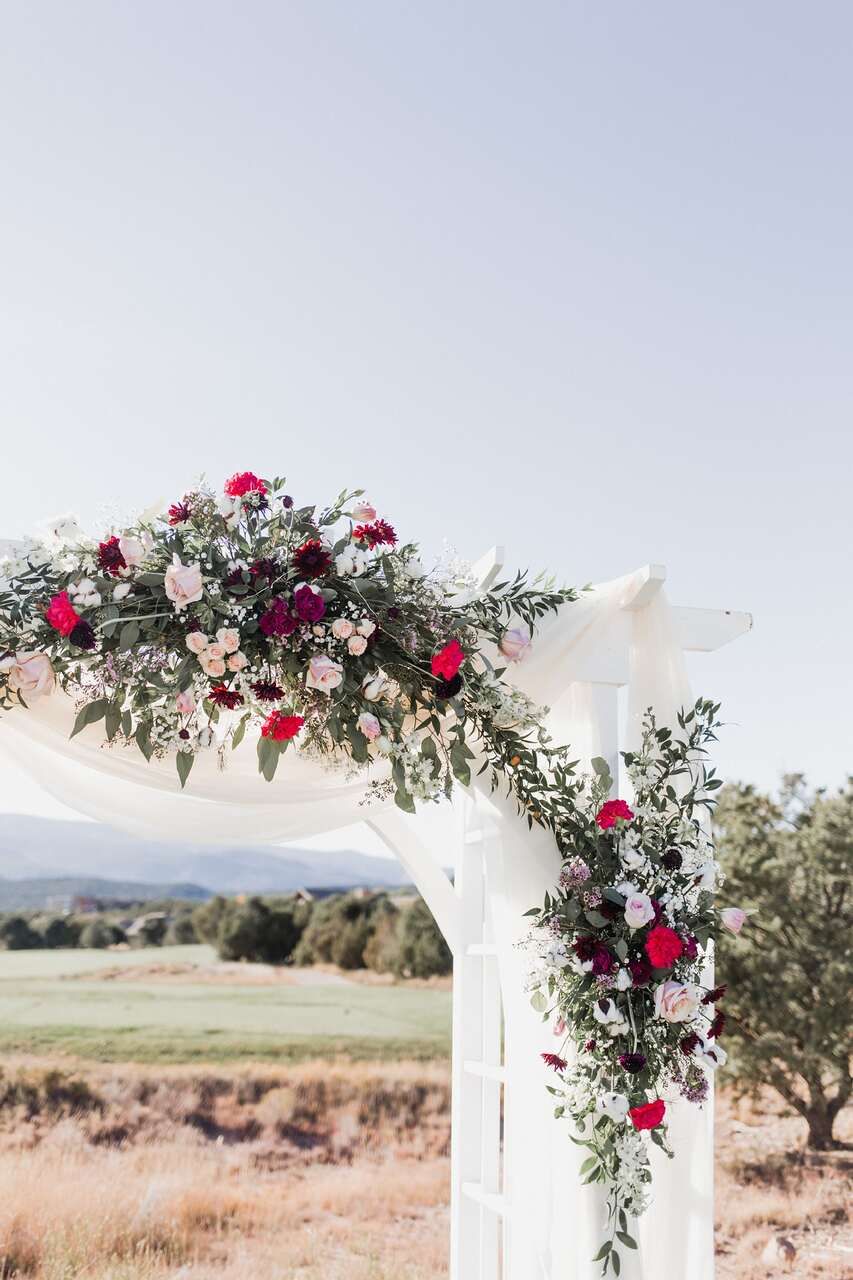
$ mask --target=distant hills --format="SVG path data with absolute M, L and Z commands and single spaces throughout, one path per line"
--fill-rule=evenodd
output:
M 41 907 L 52 901 L 77 895 L 142 900 L 146 898 L 181 897 L 200 901 L 214 893 L 284 893 L 300 888 L 400 887 L 409 881 L 396 860 L 371 857 L 353 850 L 326 851 L 270 846 L 232 847 L 146 841 L 97 823 L 55 820 L 15 814 L 1 814 L 0 819 L 0 910 Z

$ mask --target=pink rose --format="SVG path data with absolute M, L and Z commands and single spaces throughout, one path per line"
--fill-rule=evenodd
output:
M 203 582 L 199 563 L 184 566 L 176 554 L 172 565 L 166 570 L 164 584 L 166 595 L 173 603 L 175 610 L 179 611 L 201 599 L 203 594 Z
M 376 631 L 376 624 L 370 620 L 363 620 L 357 627 L 358 634 L 367 638 L 368 638 Z
M 373 741 L 381 735 L 381 725 L 377 717 L 371 713 L 367 712 L 363 712 L 359 716 L 356 723 L 356 727 L 368 741 Z
M 239 649 L 240 643 L 240 638 L 239 631 L 234 628 L 220 628 L 216 633 L 216 639 L 226 653 L 231 654 L 235 653 Z
M 227 666 L 229 671 L 238 672 L 244 669 L 248 664 L 248 660 L 245 654 L 239 651 L 230 655 L 227 659 Z
M 306 686 L 328 694 L 343 682 L 343 666 L 325 655 L 314 655 L 309 662 L 306 678 Z
M 220 643 L 216 642 L 208 645 L 208 646 L 205 652 L 207 657 L 213 659 L 224 659 L 226 656 L 226 648 Z
M 8 659 L 6 667 L 9 688 L 28 704 L 43 696 L 51 694 L 55 684 L 54 672 L 49 658 L 43 653 L 20 651 L 12 659 Z
M 120 551 L 128 568 L 136 568 L 140 566 L 145 556 L 145 548 L 139 538 L 124 535 L 119 537 L 118 543 Z
M 671 1023 L 683 1022 L 695 1015 L 701 1002 L 702 989 L 691 984 L 683 984 L 673 980 L 667 980 L 655 989 L 655 1015 Z
M 371 504 L 365 500 L 360 500 L 354 505 L 350 513 L 351 518 L 357 522 L 373 522 L 376 518 L 377 513 L 375 508 Z
M 223 656 L 216 657 L 211 654 L 210 648 L 199 656 L 199 661 L 202 668 L 207 675 L 218 678 L 224 675 L 226 670 L 226 664 Z
M 739 908 L 732 907 L 721 909 L 720 914 L 721 923 L 728 931 L 735 935 L 739 934 L 747 918 L 745 911 Z
M 627 896 L 624 908 L 624 917 L 626 922 L 631 929 L 641 928 L 655 918 L 655 911 L 650 898 L 645 893 L 635 892 Z
M 359 656 L 364 653 L 367 647 L 367 640 L 362 636 L 357 634 L 349 638 L 347 645 L 349 653 L 355 656 Z
M 353 635 L 355 629 L 353 623 L 347 619 L 343 618 L 338 618 L 333 621 L 331 629 L 333 634 L 338 640 L 344 640 Z
M 208 638 L 201 632 L 190 632 L 186 637 L 185 641 L 186 645 L 190 652 L 198 656 L 208 647 Z
M 520 662 L 526 655 L 531 645 L 531 633 L 525 625 L 519 625 L 504 632 L 499 643 L 499 649 L 501 654 L 513 662 Z
M 175 702 L 177 711 L 181 714 L 187 715 L 193 713 L 196 705 L 195 700 L 189 691 L 181 691 L 176 697 Z

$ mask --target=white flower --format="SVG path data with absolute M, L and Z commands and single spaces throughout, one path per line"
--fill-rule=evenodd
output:
M 726 1064 L 727 1059 L 727 1053 L 718 1043 L 715 1039 L 711 1039 L 701 1036 L 699 1045 L 694 1051 L 694 1055 L 705 1067 L 714 1070 Z
M 626 1095 L 616 1092 L 606 1092 L 598 1097 L 596 1104 L 596 1112 L 605 1115 L 617 1123 L 623 1123 L 627 1116 L 629 1107 L 629 1101 Z
M 395 695 L 394 691 L 398 688 L 395 682 L 390 679 L 381 671 L 365 677 L 362 683 L 362 691 L 365 698 L 369 701 L 378 701 L 383 698 L 393 699 Z
M 201 632 L 189 632 L 185 638 L 185 643 L 190 652 L 196 655 L 200 655 L 208 646 L 208 638 Z
M 380 738 L 381 732 L 381 726 L 379 721 L 376 716 L 369 712 L 362 712 L 359 716 L 356 723 L 356 727 L 368 741 L 374 741 Z
M 92 580 L 85 578 L 69 587 L 69 593 L 73 603 L 80 607 L 96 607 L 100 605 L 102 600 L 101 596 Z
M 212 652 L 213 646 L 202 652 L 197 658 L 202 668 L 207 675 L 219 678 L 225 674 L 226 668 L 226 664 L 223 656 L 214 656 Z
M 522 623 L 505 631 L 502 636 L 499 645 L 500 652 L 512 662 L 517 663 L 523 660 L 531 647 L 531 634 L 529 628 Z
M 236 653 L 239 648 L 240 642 L 240 638 L 239 631 L 235 628 L 224 627 L 217 630 L 216 635 L 217 640 L 227 654 L 231 654 Z
M 693 1017 L 699 1008 L 703 992 L 701 988 L 692 984 L 683 984 L 671 979 L 662 983 L 655 989 L 654 1004 L 656 1016 L 671 1023 L 683 1022 Z
M 122 534 L 119 538 L 119 549 L 128 568 L 138 568 L 145 557 L 145 548 L 139 538 Z
M 112 595 L 113 601 L 118 603 L 125 599 L 130 593 L 132 589 L 132 584 L 128 582 L 120 582 L 113 590 Z
M 248 658 L 242 651 L 238 651 L 229 655 L 226 661 L 228 670 L 232 672 L 238 672 L 244 669 L 248 664 Z
M 173 563 L 166 570 L 164 582 L 165 594 L 172 601 L 176 612 L 201 599 L 203 594 L 203 582 L 199 563 L 183 565 L 176 553 L 173 558 Z
M 347 642 L 347 646 L 349 653 L 355 656 L 360 656 L 366 651 L 367 645 L 367 641 L 362 635 L 355 635 L 350 637 Z
M 403 565 L 402 568 L 403 575 L 412 580 L 419 580 L 426 576 L 426 570 L 422 562 L 417 558 L 409 558 Z
M 54 539 L 63 544 L 74 545 L 79 543 L 85 536 L 76 517 L 70 514 L 53 518 L 49 523 L 49 530 Z
M 335 565 L 337 574 L 342 577 L 351 576 L 357 577 L 363 574 L 369 563 L 369 558 L 364 551 L 351 545 L 335 557 Z
M 358 623 L 357 630 L 359 635 L 368 638 L 376 631 L 376 625 L 372 620 L 366 619 Z
M 735 935 L 739 934 L 747 918 L 746 912 L 739 908 L 733 907 L 724 908 L 719 912 L 722 925 L 730 932 Z
M 629 927 L 634 930 L 642 927 L 653 919 L 656 914 L 650 898 L 645 893 L 635 892 L 627 897 L 624 909 L 624 918 Z
M 235 523 L 239 516 L 240 508 L 240 498 L 233 498 L 225 494 L 221 494 L 217 499 L 217 509 L 220 514 L 228 525 Z
M 644 866 L 646 860 L 643 854 L 637 849 L 628 848 L 621 851 L 621 859 L 625 866 L 630 870 L 636 870 Z
M 615 983 L 617 990 L 622 991 L 628 990 L 632 986 L 633 980 L 629 971 L 624 967 L 620 966 L 617 973 Z
M 593 1015 L 596 1021 L 602 1025 L 612 1037 L 627 1033 L 629 1029 L 628 1022 L 613 1000 L 605 999 L 596 1000 L 593 1009 Z
M 39 698 L 51 694 L 55 685 L 55 678 L 51 662 L 46 654 L 36 652 L 21 651 L 0 662 L 0 669 L 6 670 L 9 689 L 19 695 L 28 706 Z
M 349 619 L 343 618 L 336 618 L 332 624 L 331 628 L 332 632 L 336 639 L 345 640 L 354 634 L 355 629 L 354 625 Z

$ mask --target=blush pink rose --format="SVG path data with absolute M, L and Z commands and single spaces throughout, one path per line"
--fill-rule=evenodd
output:
M 181 692 L 176 696 L 175 703 L 177 711 L 181 714 L 188 715 L 195 711 L 195 699 L 187 690 Z
M 372 620 L 366 619 L 359 623 L 357 630 L 359 635 L 369 638 L 376 631 L 376 625 Z
M 173 603 L 175 610 L 179 611 L 201 599 L 203 594 L 203 582 L 199 563 L 184 565 L 176 555 L 173 564 L 166 570 L 164 584 L 166 595 Z
M 360 500 L 354 505 L 350 513 L 351 518 L 357 522 L 365 522 L 370 523 L 376 519 L 377 511 L 367 500 Z
M 368 741 L 375 741 L 381 734 L 381 725 L 377 717 L 371 713 L 367 712 L 363 712 L 359 716 L 356 723 L 357 728 Z
M 226 670 L 226 664 L 223 656 L 214 656 L 211 652 L 211 647 L 199 656 L 199 662 L 206 674 L 217 678 L 223 676 Z
M 43 696 L 49 695 L 53 691 L 55 684 L 54 672 L 49 658 L 44 653 L 21 651 L 16 654 L 7 669 L 8 688 L 20 696 L 25 702 L 30 703 Z
M 218 642 L 223 648 L 226 653 L 231 654 L 235 653 L 239 649 L 240 643 L 240 638 L 239 631 L 235 628 L 220 628 L 216 633 L 216 638 Z
M 353 635 L 355 629 L 354 625 L 350 620 L 343 618 L 336 618 L 333 623 L 331 628 L 332 632 L 336 639 L 343 640 L 347 639 Z
M 671 1023 L 683 1022 L 695 1015 L 701 1003 L 702 989 L 692 984 L 683 984 L 673 980 L 667 980 L 655 989 L 655 1012 L 657 1016 Z
M 528 628 L 522 624 L 504 631 L 499 644 L 500 653 L 514 663 L 520 662 L 526 655 L 531 645 L 531 634 Z
M 349 653 L 355 656 L 360 656 L 366 651 L 367 645 L 367 640 L 362 636 L 357 634 L 350 637 L 347 643 Z
M 329 694 L 343 682 L 343 666 L 325 655 L 314 655 L 309 662 L 306 683 L 307 687 Z
M 244 669 L 248 664 L 248 660 L 245 654 L 239 651 L 230 655 L 227 659 L 227 666 L 229 671 L 238 672 Z
M 139 538 L 128 536 L 120 536 L 119 541 L 119 549 L 128 568 L 136 568 L 140 566 L 145 556 L 145 548 Z
M 746 912 L 739 908 L 732 907 L 721 909 L 720 914 L 721 923 L 728 931 L 735 935 L 739 934 L 747 919 Z
M 631 929 L 641 928 L 655 918 L 655 911 L 650 898 L 646 894 L 639 892 L 628 894 L 624 907 L 624 917 L 626 922 Z
M 209 642 L 207 637 L 201 632 L 191 632 L 186 636 L 185 643 L 190 652 L 198 656 L 208 647 Z

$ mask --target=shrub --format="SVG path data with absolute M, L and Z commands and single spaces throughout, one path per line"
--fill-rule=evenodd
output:
M 80 929 L 77 923 L 66 916 L 55 915 L 41 917 L 32 923 L 41 937 L 40 945 L 46 948 L 72 948 L 77 946 L 79 938 Z
M 357 969 L 365 965 L 365 950 L 371 938 L 374 920 L 387 901 L 384 895 L 363 896 L 359 894 L 333 895 L 315 906 L 308 924 L 294 952 L 294 959 L 297 964 L 333 963 L 344 969 Z
M 193 919 L 193 911 L 186 911 L 177 915 L 169 922 L 163 940 L 164 945 L 186 945 L 196 943 L 198 939 Z
M 38 948 L 41 944 L 42 940 L 22 915 L 11 915 L 5 917 L 0 923 L 0 944 L 7 950 L 20 950 Z
M 419 898 L 416 902 L 402 913 L 399 925 L 399 947 L 396 972 L 409 976 L 422 977 L 447 974 L 452 971 L 452 955 L 425 901 Z
M 284 900 L 274 900 L 269 904 L 257 896 L 245 902 L 227 902 L 221 914 L 216 941 L 219 957 L 228 960 L 246 960 L 266 963 L 281 964 L 288 961 L 300 939 L 306 918 L 305 908 L 300 904 Z
M 221 895 L 217 895 L 193 910 L 192 919 L 196 934 L 198 939 L 216 947 L 218 940 L 220 927 L 224 916 L 229 906 L 229 901 Z
M 716 821 L 720 857 L 727 877 L 725 897 L 732 904 L 756 909 L 738 938 L 723 936 L 718 947 L 718 978 L 731 984 L 725 1005 L 732 1048 L 732 1074 L 743 1093 L 768 1084 L 809 1123 L 809 1146 L 823 1150 L 835 1145 L 833 1121 L 851 1096 L 850 1054 L 853 1049 L 853 904 L 848 887 L 853 851 L 853 778 L 836 795 L 807 791 L 802 777 L 786 777 L 778 803 L 743 784 L 723 790 Z
M 95 918 L 84 926 L 80 934 L 79 946 L 83 948 L 90 948 L 103 949 L 115 944 L 124 940 L 125 936 L 121 929 L 100 918 Z

